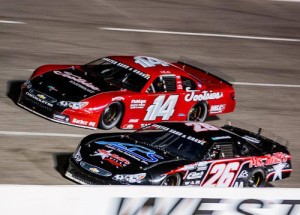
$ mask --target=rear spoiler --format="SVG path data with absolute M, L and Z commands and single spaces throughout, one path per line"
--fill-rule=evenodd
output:
M 213 69 L 206 65 L 192 59 L 191 59 L 184 57 L 180 57 L 178 61 L 177 60 L 177 64 L 190 67 L 197 70 L 198 71 L 214 77 L 219 80 L 226 83 L 231 86 L 232 86 L 232 82 L 234 82 L 234 78 L 222 72 L 215 69 Z M 185 70 L 185 71 L 198 80 L 198 78 L 194 75 L 189 72 L 190 71 Z
M 236 120 L 234 120 L 230 119 L 232 120 L 227 120 L 227 124 L 221 127 L 226 130 L 236 129 L 239 130 L 243 133 L 248 133 L 254 137 L 255 137 L 258 139 L 263 139 L 265 138 L 273 142 L 278 143 L 286 147 L 288 147 L 289 143 L 290 142 L 286 139 L 266 129 L 263 129 L 254 125 L 243 122 Z

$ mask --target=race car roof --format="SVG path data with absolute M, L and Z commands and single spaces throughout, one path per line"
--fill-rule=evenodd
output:
M 144 72 L 150 75 L 151 76 L 156 76 L 166 74 L 172 74 L 179 75 L 186 74 L 186 72 L 180 68 L 172 64 L 162 60 L 153 57 L 143 56 L 111 56 L 107 57 L 129 66 L 136 69 Z
M 208 142 L 215 141 L 219 141 L 229 139 L 231 139 L 234 135 L 226 130 L 206 123 L 192 122 L 179 122 L 173 123 L 175 122 L 170 123 L 166 122 L 167 123 L 160 123 L 154 124 L 148 128 L 152 129 L 163 130 L 176 134 L 180 136 L 184 134 L 184 135 L 193 137 L 203 139 Z

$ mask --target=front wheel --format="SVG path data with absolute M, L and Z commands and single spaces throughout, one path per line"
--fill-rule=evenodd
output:
M 123 112 L 123 105 L 118 102 L 114 102 L 116 103 L 112 103 L 106 107 L 101 115 L 98 126 L 103 129 L 108 130 L 112 128 L 118 124 L 121 119 Z
M 207 104 L 204 102 L 203 102 L 195 105 L 191 108 L 188 114 L 188 118 L 187 120 L 189 121 L 204 122 L 207 116 L 208 108 L 207 109 Z
M 169 175 L 165 178 L 161 184 L 161 186 L 179 186 L 181 183 L 181 178 L 179 174 L 172 174 L 174 175 Z

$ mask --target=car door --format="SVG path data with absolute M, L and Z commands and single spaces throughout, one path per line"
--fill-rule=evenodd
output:
M 127 109 L 128 109 L 127 113 L 136 121 L 138 121 L 143 126 L 156 122 L 165 121 L 169 121 L 176 120 L 178 116 L 177 112 L 179 95 L 176 84 L 176 76 L 171 74 L 158 76 L 156 79 L 154 79 L 145 92 L 143 92 L 130 96 L 130 100 Z M 129 118 L 127 122 L 131 122 Z
M 209 166 L 205 175 L 201 182 L 200 186 L 207 187 L 223 187 L 240 186 L 244 186 L 244 184 L 236 184 L 236 180 L 239 175 L 240 171 L 245 159 L 238 155 L 233 141 L 232 140 L 228 141 L 224 141 L 215 143 L 214 144 L 209 153 L 209 159 L 205 162 L 209 162 Z

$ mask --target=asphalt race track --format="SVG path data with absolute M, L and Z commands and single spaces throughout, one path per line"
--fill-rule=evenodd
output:
M 146 55 L 168 60 L 176 60 L 181 56 L 186 56 L 202 62 L 235 78 L 237 103 L 236 112 L 212 119 L 209 123 L 220 124 L 227 119 L 233 119 L 267 129 L 288 140 L 293 159 L 293 170 L 291 178 L 271 184 L 276 187 L 300 187 L 300 119 L 299 115 L 300 107 L 300 2 L 261 0 L 236 0 L 228 1 L 216 0 L 190 1 L 170 0 L 152 1 L 90 0 L 82 1 L 74 0 L 54 1 L 38 0 L 0 0 L 0 157 L 0 184 L 74 184 L 62 176 L 69 155 L 75 148 L 82 137 L 88 134 L 101 131 L 87 130 L 54 123 L 32 114 L 16 105 L 20 84 L 25 81 L 36 67 L 45 64 L 83 64 L 103 56 L 114 55 Z

